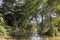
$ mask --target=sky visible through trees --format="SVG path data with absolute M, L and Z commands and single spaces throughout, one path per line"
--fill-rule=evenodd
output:
M 2 7 L 3 3 L 3 2 L 4 1 L 0 0 L 0 9 Z

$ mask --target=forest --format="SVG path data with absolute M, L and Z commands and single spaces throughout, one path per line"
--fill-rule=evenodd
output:
M 0 35 L 2 35 L 6 37 L 6 36 L 13 37 L 17 37 L 15 38 L 21 37 L 19 38 L 24 38 L 32 36 L 32 34 L 36 33 L 40 36 L 46 36 L 50 37 L 51 35 L 51 37 L 56 36 L 60 36 L 60 0 L 0 0 Z

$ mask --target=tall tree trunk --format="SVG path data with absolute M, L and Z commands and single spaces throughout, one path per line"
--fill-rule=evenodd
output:
M 41 27 L 43 27 L 43 14 L 41 15 L 42 21 L 42 23 Z

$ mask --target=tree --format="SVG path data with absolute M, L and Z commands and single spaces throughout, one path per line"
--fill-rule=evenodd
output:
M 39 24 L 40 25 L 40 27 L 42 27 L 40 28 L 41 30 L 43 29 L 44 30 L 45 27 L 49 27 L 47 28 L 49 30 L 48 28 L 52 27 L 53 24 L 52 23 L 53 21 L 52 20 L 55 14 L 55 16 L 58 16 L 59 17 L 59 14 L 60 12 L 59 11 L 60 9 L 59 8 L 60 6 L 58 6 L 58 5 L 60 1 L 59 0 L 47 0 L 44 2 L 44 0 L 42 0 L 43 2 L 42 2 L 42 7 L 40 8 L 40 15 L 41 15 L 42 20 L 41 23 Z M 43 18 L 45 18 L 44 20 Z M 43 10 L 41 11 L 41 10 Z M 41 28 L 43 28 L 41 29 Z M 52 16 L 53 15 L 53 16 Z M 40 33 L 41 33 L 41 32 Z
M 24 1 L 18 0 L 19 1 L 13 0 L 5 0 L 3 1 L 4 3 L 2 8 L 1 9 L 2 14 L 3 13 L 5 21 L 6 21 L 8 25 L 13 26 L 17 26 L 23 23 L 21 23 L 21 22 L 27 19 L 29 19 L 29 17 L 35 14 L 36 14 L 37 10 L 37 9 L 39 6 L 39 0 L 33 0 L 35 1 L 31 0 L 22 0 Z M 21 2 L 20 3 L 20 1 L 21 1 Z
M 28 33 L 28 32 L 30 33 L 29 30 L 31 30 L 32 27 L 32 24 L 30 24 L 31 23 L 31 19 L 37 15 L 37 10 L 38 10 L 39 4 L 40 3 L 40 0 L 3 0 L 4 3 L 2 8 L 0 8 L 1 10 L 0 11 L 3 14 L 3 18 L 4 18 L 6 24 L 14 28 L 11 28 L 11 30 L 8 30 L 11 35 L 18 36 L 23 33 L 23 35 L 26 35 L 24 33 Z M 32 16 L 32 18 L 30 18 Z M 28 29 L 30 29 L 28 30 Z M 28 31 L 27 30 L 28 30 Z

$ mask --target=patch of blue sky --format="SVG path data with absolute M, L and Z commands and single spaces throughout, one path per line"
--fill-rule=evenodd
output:
M 3 0 L 0 0 L 0 8 L 2 8 L 3 2 Z

